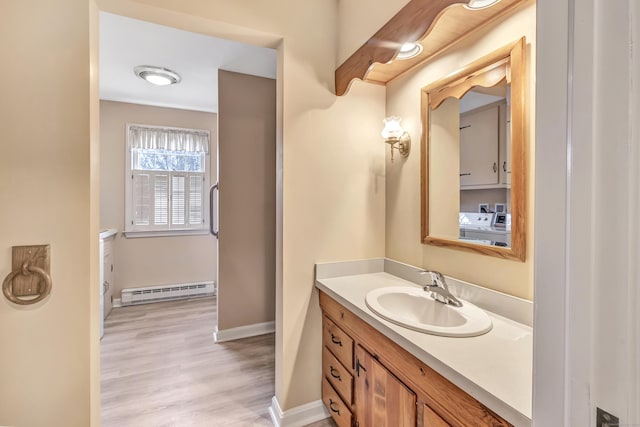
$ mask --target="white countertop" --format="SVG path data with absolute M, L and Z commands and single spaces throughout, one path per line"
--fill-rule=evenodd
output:
M 382 333 L 489 408 L 516 426 L 530 426 L 532 405 L 532 328 L 491 311 L 491 302 L 486 303 L 496 292 L 479 289 L 471 285 L 447 277 L 452 292 L 487 311 L 493 323 L 493 329 L 484 335 L 464 338 L 444 337 L 414 331 L 391 323 L 374 314 L 366 305 L 365 296 L 370 290 L 392 286 L 418 286 L 415 282 L 406 280 L 421 269 L 384 259 L 316 265 L 316 286 Z M 509 305 L 502 314 L 526 311 L 530 308 L 530 302 L 501 294 L 494 298 L 501 299 L 494 307 Z M 522 322 L 528 322 L 531 313 L 521 313 L 516 316 Z

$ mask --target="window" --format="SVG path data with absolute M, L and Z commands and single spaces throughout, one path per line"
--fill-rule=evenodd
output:
M 178 234 L 200 234 L 206 232 L 208 212 L 205 197 L 209 182 L 208 154 L 209 150 L 209 132 L 204 130 L 156 127 L 129 124 L 127 128 L 126 177 L 126 215 L 125 232 L 128 237 L 135 237 Z

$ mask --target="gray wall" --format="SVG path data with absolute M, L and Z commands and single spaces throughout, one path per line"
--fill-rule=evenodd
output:
M 219 180 L 220 184 L 219 205 L 219 252 L 218 331 L 275 320 L 275 251 L 276 169 L 276 80 L 235 73 L 221 70 L 219 74 Z

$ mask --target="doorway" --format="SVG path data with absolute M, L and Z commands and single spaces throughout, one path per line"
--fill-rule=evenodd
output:
M 103 396 L 103 411 L 116 402 L 116 426 L 126 423 L 119 412 L 125 411 L 121 397 L 139 407 L 141 394 L 157 397 L 141 413 L 163 414 L 167 418 L 178 414 L 163 412 L 180 402 L 162 400 L 163 388 L 175 389 L 178 385 L 161 381 L 169 377 L 181 381 L 187 377 L 199 381 L 183 384 L 185 390 L 196 389 L 203 392 L 186 400 L 198 401 L 212 395 L 206 384 L 219 384 L 223 376 L 200 368 L 190 371 L 181 368 L 195 365 L 209 357 L 216 361 L 223 356 L 207 352 L 213 344 L 212 330 L 219 334 L 221 289 L 219 255 L 218 241 L 209 234 L 209 228 L 218 229 L 220 217 L 210 215 L 219 208 L 219 203 L 209 204 L 208 187 L 216 182 L 220 168 L 218 133 L 218 70 L 264 80 L 275 79 L 276 58 L 274 50 L 214 38 L 103 12 L 100 17 L 101 203 L 101 229 L 117 230 L 112 244 L 113 278 L 108 287 L 117 313 L 105 311 L 105 329 L 102 383 L 122 385 Z M 174 177 L 186 176 L 184 182 L 190 183 L 188 171 L 169 171 L 157 181 L 158 168 L 155 163 L 146 174 L 148 192 L 136 181 L 129 128 L 133 124 L 169 132 L 177 129 L 207 132 L 210 136 L 209 146 L 204 158 L 206 176 L 199 199 L 183 188 L 173 191 Z M 273 335 L 246 339 L 253 345 L 247 346 L 232 340 L 273 331 L 273 322 L 254 322 L 259 328 L 248 332 L 231 322 L 223 341 L 231 340 L 217 347 L 235 362 L 261 358 L 258 348 L 270 348 L 264 353 L 273 356 Z M 174 215 L 175 201 L 181 194 L 184 218 L 190 218 L 192 204 L 201 211 L 202 227 L 191 230 L 167 229 L 154 234 L 158 221 L 173 224 L 157 206 L 166 208 L 167 216 Z M 179 73 L 180 83 L 166 87 L 155 87 L 134 75 L 134 67 L 142 65 L 158 65 Z M 206 286 L 214 284 L 215 295 L 192 300 L 183 295 L 163 297 L 177 288 Z M 258 374 L 269 383 L 268 397 L 260 407 L 266 410 L 273 392 L 273 362 L 262 360 L 256 366 L 271 366 L 269 374 Z M 141 201 L 147 201 L 149 224 L 143 222 L 141 231 L 132 228 Z M 147 295 L 155 304 L 132 304 L 129 296 L 132 292 Z M 245 305 L 230 307 L 232 313 L 256 313 Z M 210 416 L 217 410 L 214 404 L 194 409 Z M 223 388 L 220 395 L 227 399 L 239 397 L 233 389 Z M 261 301 L 262 306 L 275 307 L 275 289 L 269 301 Z M 273 157 L 275 162 L 275 88 L 274 84 L 274 144 Z M 275 167 L 274 163 L 273 196 L 275 201 Z M 156 360 L 161 366 L 148 369 Z M 132 189 L 126 192 L 129 178 Z M 195 354 L 182 352 L 195 349 Z M 252 415 L 245 413 L 244 422 Z M 232 262 L 240 260 L 236 253 Z M 135 198 L 136 191 L 144 196 Z M 203 366 L 216 366 L 213 362 Z M 239 377 L 234 382 L 243 383 Z

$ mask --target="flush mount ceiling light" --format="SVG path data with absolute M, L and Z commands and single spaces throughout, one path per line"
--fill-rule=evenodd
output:
M 473 10 L 483 9 L 491 6 L 497 3 L 500 0 L 470 0 L 468 4 L 464 5 L 465 8 Z
M 405 42 L 401 47 L 396 59 L 400 59 L 400 60 L 412 58 L 420 54 L 422 50 L 422 46 L 416 42 Z
M 138 66 L 134 68 L 134 73 L 139 77 L 154 85 L 163 86 L 179 83 L 181 79 L 180 75 L 169 69 L 161 67 L 143 65 L 145 66 Z

